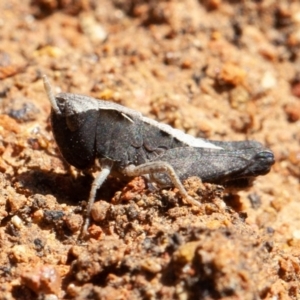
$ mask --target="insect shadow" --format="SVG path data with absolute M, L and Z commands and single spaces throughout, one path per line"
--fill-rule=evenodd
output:
M 66 174 L 57 173 L 54 171 L 48 171 L 38 169 L 27 171 L 17 176 L 16 181 L 22 184 L 17 187 L 17 191 L 28 196 L 39 194 L 45 196 L 50 194 L 56 197 L 58 203 L 64 203 L 77 204 L 82 201 L 87 199 L 89 195 L 91 185 L 94 179 L 92 175 L 88 173 L 85 173 L 76 177 L 72 176 L 67 172 Z M 127 183 L 116 178 L 108 178 L 102 185 L 106 188 L 97 190 L 97 198 L 108 200 L 112 198 L 116 190 L 122 189 Z

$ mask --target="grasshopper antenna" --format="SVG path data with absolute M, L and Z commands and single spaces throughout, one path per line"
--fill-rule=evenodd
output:
M 46 92 L 48 98 L 51 104 L 52 109 L 53 109 L 56 114 L 60 114 L 61 113 L 59 108 L 57 104 L 54 96 L 52 90 L 50 83 L 46 75 L 43 75 L 42 78 L 43 78 L 44 88 Z

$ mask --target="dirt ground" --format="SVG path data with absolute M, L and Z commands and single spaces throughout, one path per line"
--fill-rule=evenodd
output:
M 300 299 L 300 201 L 299 192 L 300 162 L 300 1 L 283 1 L 159 0 L 48 0 L 0 1 L 0 186 L 0 283 L 0 299 L 212 299 Z M 78 241 L 85 206 L 93 176 L 84 174 L 64 163 L 53 138 L 49 121 L 50 107 L 42 83 L 42 74 L 47 75 L 56 92 L 78 93 L 113 101 L 137 110 L 154 119 L 171 125 L 194 136 L 226 141 L 252 139 L 258 140 L 274 152 L 277 161 L 268 175 L 258 177 L 250 189 L 232 192 L 216 185 L 202 184 L 198 178 L 190 178 L 184 184 L 189 193 L 204 204 L 199 208 L 185 205 L 176 189 L 149 190 L 143 178 L 136 178 L 128 183 L 110 177 L 100 190 L 92 212 L 93 220 L 89 230 L 90 238 L 84 242 Z

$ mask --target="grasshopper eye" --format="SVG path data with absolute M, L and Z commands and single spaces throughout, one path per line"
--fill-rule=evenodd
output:
M 85 120 L 84 119 L 77 116 L 67 116 L 65 120 L 66 120 L 66 124 L 68 128 L 71 132 L 75 132 L 76 130 L 80 129 L 81 125 Z

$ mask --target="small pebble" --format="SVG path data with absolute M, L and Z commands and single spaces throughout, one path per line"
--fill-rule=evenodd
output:
M 19 229 L 22 228 L 23 224 L 23 221 L 16 215 L 12 217 L 11 221 L 14 226 Z

